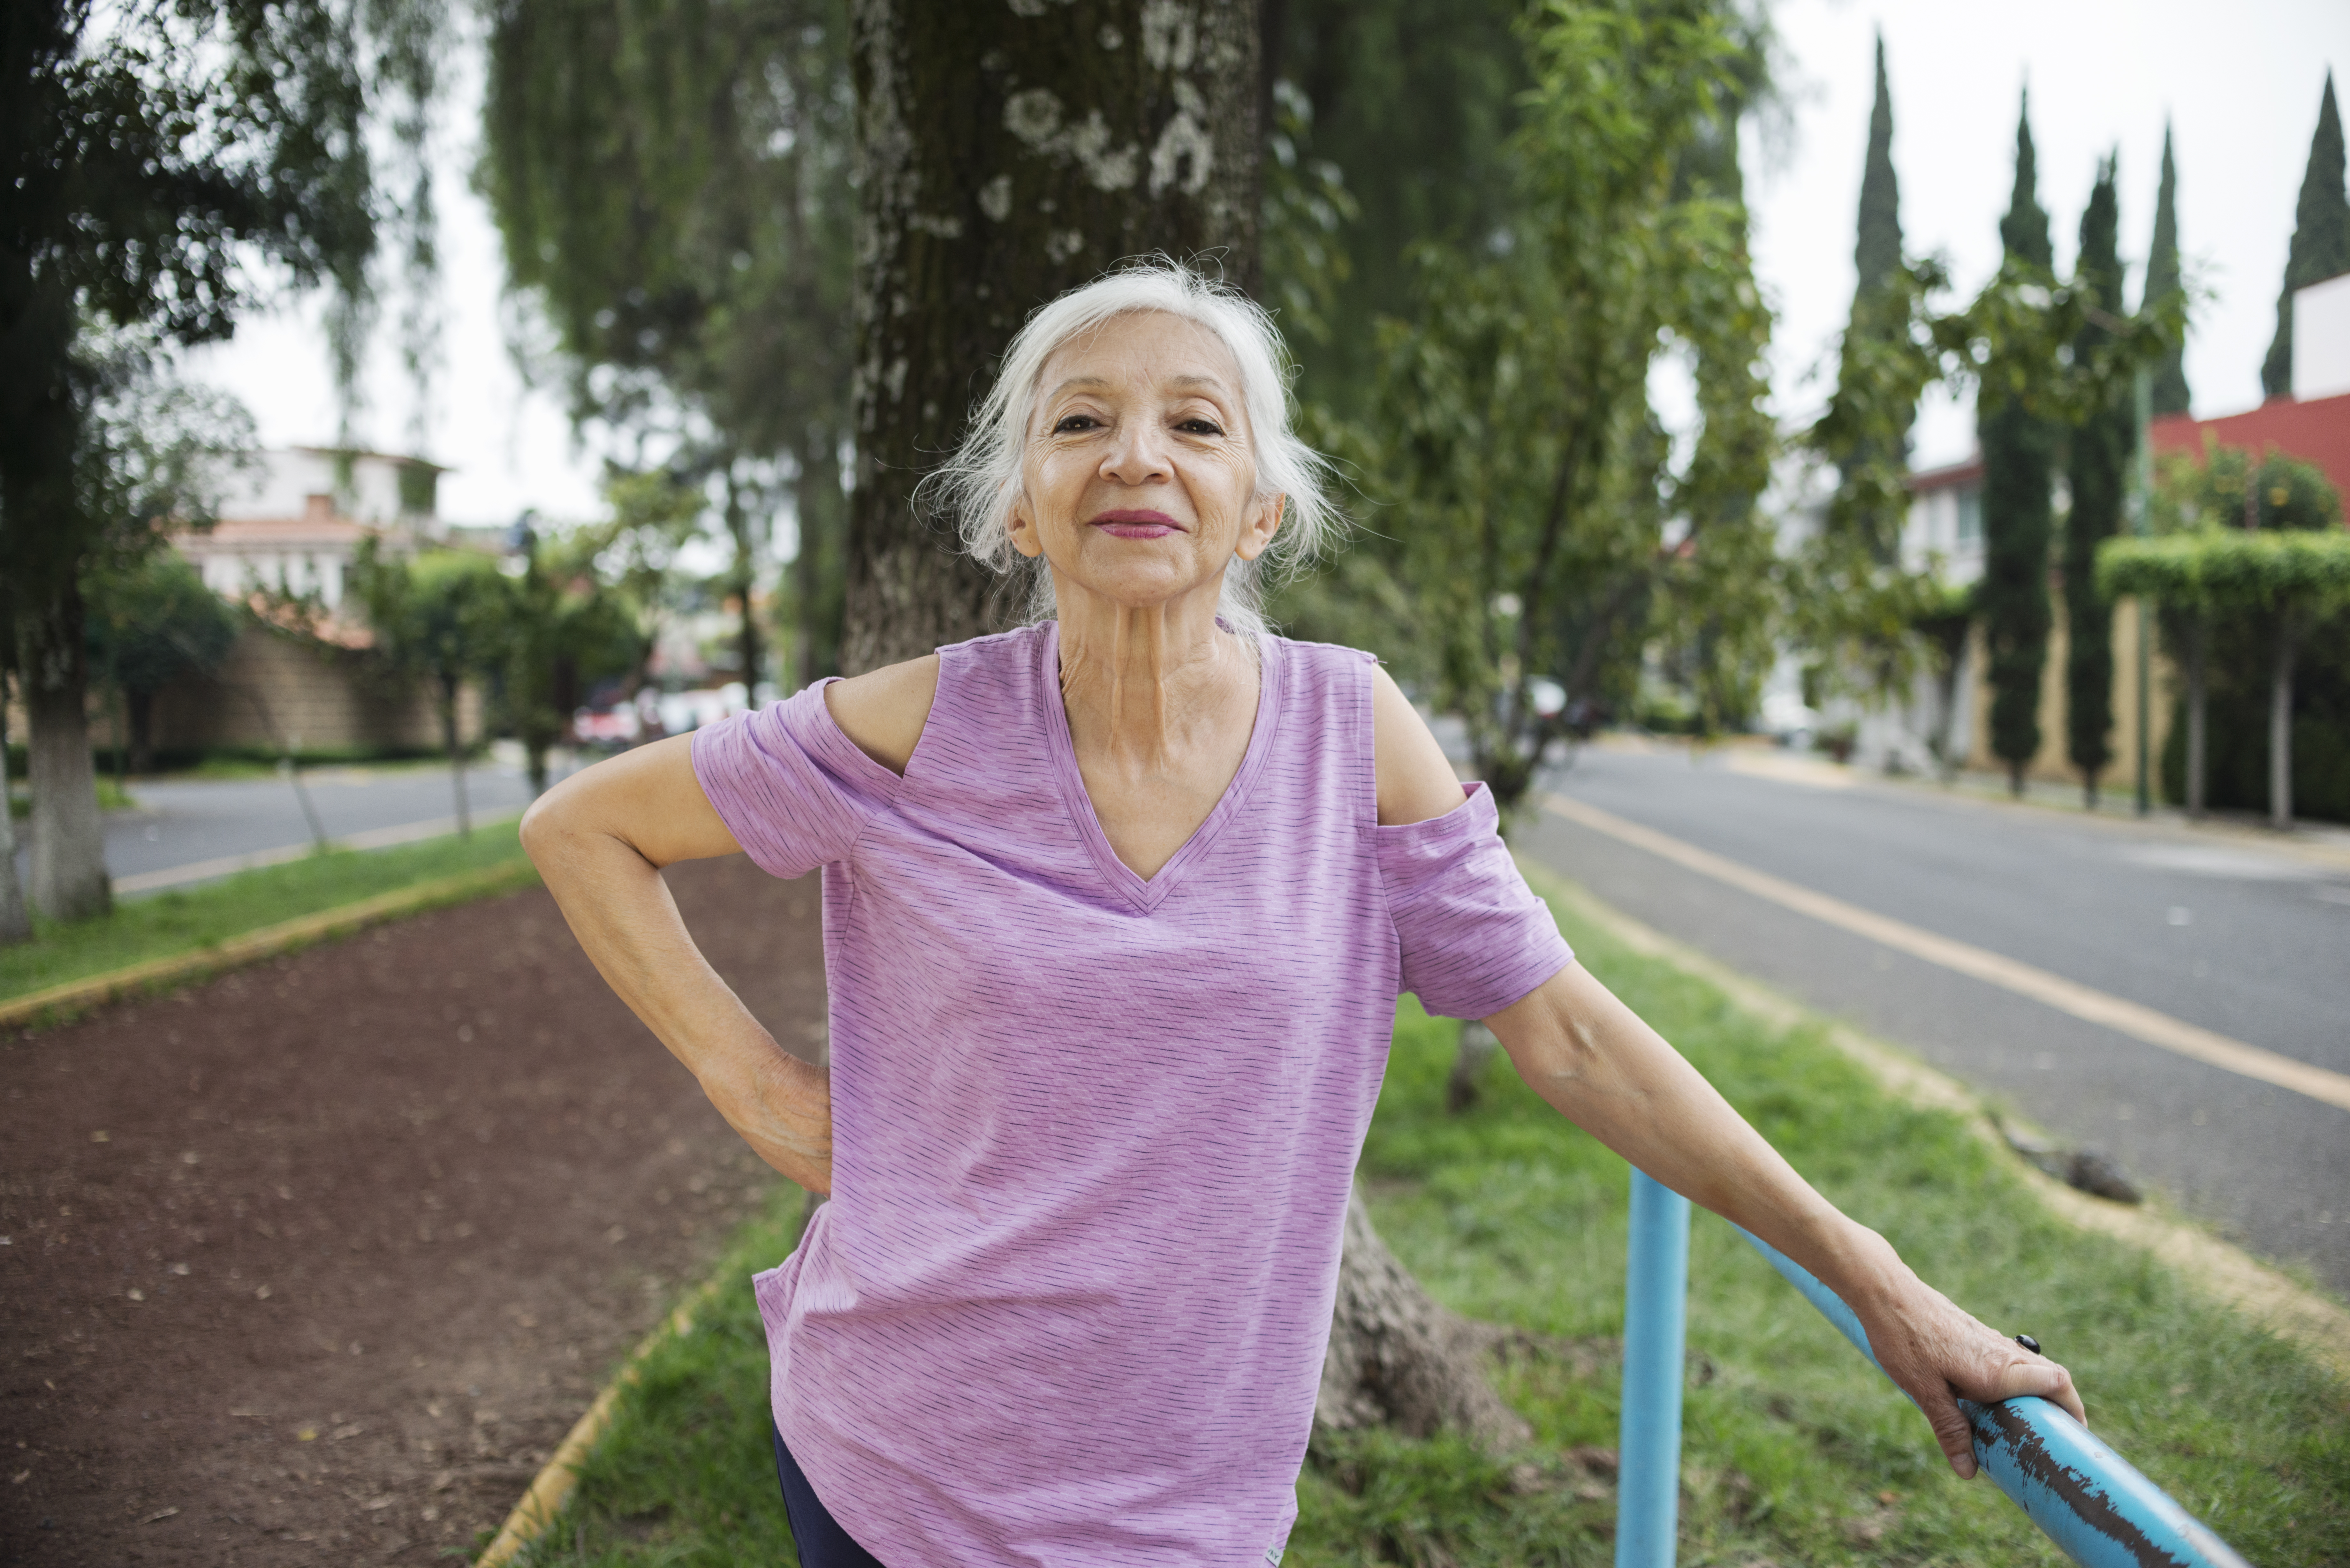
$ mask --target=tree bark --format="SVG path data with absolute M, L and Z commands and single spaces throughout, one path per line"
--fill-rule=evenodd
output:
M 2208 770 L 2207 727 L 2208 616 L 2198 610 L 2191 629 L 2187 659 L 2188 720 L 2186 763 L 2187 809 L 2191 818 L 2200 819 L 2206 813 Z
M 8 733 L 5 711 L 9 693 L 5 660 L 0 660 L 0 945 L 10 945 L 29 940 L 32 934 L 29 915 L 16 866 L 16 839 L 7 762 Z
M 1481 1099 L 1476 1079 L 1500 1045 L 1496 1036 L 1481 1022 L 1471 1020 L 1461 1023 L 1454 1064 L 1448 1076 L 1446 1101 L 1449 1114 L 1459 1115 L 1473 1107 Z
M 440 688 L 438 707 L 446 753 L 452 770 L 453 798 L 460 836 L 471 836 L 470 813 L 460 732 L 463 689 L 461 677 L 448 675 L 434 677 Z
M 749 701 L 755 706 L 763 660 L 762 642 L 754 600 L 756 578 L 756 537 L 753 520 L 742 501 L 733 475 L 733 463 L 730 456 L 726 483 L 725 524 L 734 550 L 733 578 L 740 607 L 737 649 L 742 679 Z
M 848 532 L 842 670 L 856 674 L 1009 624 L 1019 607 L 1000 601 L 995 580 L 958 554 L 952 535 L 914 513 L 911 494 L 926 471 L 954 445 L 1007 340 L 1034 307 L 1094 277 L 1122 258 L 1162 251 L 1182 260 L 1219 251 L 1227 277 L 1254 290 L 1261 145 L 1258 18 L 1255 0 L 1013 0 L 991 5 L 853 0 L 852 47 L 858 106 L 859 212 L 855 295 L 857 467 Z
M 29 895 L 34 905 L 54 920 L 77 920 L 105 914 L 110 908 L 110 887 L 105 864 L 87 712 L 88 681 L 82 603 L 78 587 L 69 580 L 44 603 L 25 608 L 18 624 L 19 670 L 29 729 L 29 780 L 32 800 Z
M 2293 692 L 2298 640 L 2290 608 L 2279 613 L 2272 680 L 2270 732 L 2271 825 L 2281 831 L 2293 826 L 2292 730 Z
M 1494 1393 L 1481 1366 L 1491 1334 L 1434 1302 L 1387 1249 L 1373 1226 L 1358 1187 L 1349 1199 L 1331 1339 L 1316 1401 L 1315 1424 L 1338 1430 L 1388 1423 L 1411 1437 L 1425 1437 L 1445 1427 L 1460 1431 L 1490 1450 L 1503 1450 L 1529 1440 L 1531 1428 Z

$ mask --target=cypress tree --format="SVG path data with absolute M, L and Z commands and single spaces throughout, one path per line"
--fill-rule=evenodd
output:
M 2135 420 L 2127 402 L 2118 396 L 2072 429 L 2069 445 L 2070 510 L 2065 527 L 2064 579 L 2068 627 L 2066 664 L 2068 755 L 2084 777 L 2085 804 L 2095 809 L 2098 774 L 2111 761 L 2113 664 L 2111 606 L 2098 594 L 2094 574 L 2097 545 L 2120 531 L 2127 457 L 2136 445 Z M 2110 156 L 2103 162 L 2081 224 L 2075 286 L 2098 311 L 2113 317 L 2122 313 L 2122 279 L 2117 250 L 2116 162 Z M 2094 319 L 2084 326 L 2074 344 L 2076 363 L 2085 362 L 2111 332 Z
M 1875 94 L 1859 205 L 1856 257 L 1858 278 L 1856 303 L 1882 294 L 1901 265 L 1903 238 L 1899 222 L 1898 180 L 1890 156 L 1892 119 L 1884 42 L 1880 31 L 1876 41 Z
M 2292 383 L 2293 296 L 2296 290 L 2350 272 L 2350 199 L 2345 199 L 2345 154 L 2343 130 L 2330 70 L 2324 86 L 2318 119 L 2297 204 L 2296 222 L 2279 303 L 2277 332 L 2262 370 L 2263 388 L 2269 397 L 2289 395 Z
M 2182 286 L 2176 209 L 2176 175 L 2169 126 L 2166 125 L 2155 224 L 2140 306 L 2142 315 L 2179 291 Z M 2158 415 L 2189 411 L 2189 389 L 2183 371 L 2183 339 L 2171 345 L 2154 371 L 2151 409 Z
M 1985 571 L 1977 597 L 1988 643 L 1992 751 L 2009 764 L 2011 790 L 2021 796 L 2026 769 L 2041 745 L 2037 706 L 2052 619 L 2048 576 L 2052 529 L 2051 484 L 2055 431 L 2029 407 L 2025 389 L 2052 374 L 2051 367 L 2009 365 L 1984 375 L 1978 412 L 1979 439 L 1984 464 Z M 2045 282 L 2054 268 L 2048 215 L 2036 200 L 2035 153 L 2028 124 L 2028 93 L 2019 119 L 2015 179 L 2010 211 L 2001 223 L 2007 272 Z
M 1856 250 L 1856 286 L 1842 350 L 1838 385 L 1848 391 L 1867 380 L 1856 362 L 1875 346 L 1906 330 L 1906 302 L 1895 287 L 1902 265 L 1902 234 L 1899 222 L 1898 180 L 1890 156 L 1892 115 L 1882 33 L 1876 43 L 1876 86 L 1857 216 Z M 1872 420 L 1876 433 L 1858 437 L 1837 459 L 1846 486 L 1872 464 L 1901 462 L 1907 455 L 1906 431 L 1914 419 L 1914 404 L 1893 417 Z M 1901 519 L 1871 507 L 1856 517 L 1866 531 L 1870 549 L 1879 560 L 1889 560 L 1895 552 Z

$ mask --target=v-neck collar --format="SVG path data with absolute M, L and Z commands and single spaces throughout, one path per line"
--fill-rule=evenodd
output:
M 1215 805 L 1191 836 L 1151 877 L 1144 878 L 1118 857 L 1102 829 L 1077 763 L 1058 678 L 1059 625 L 1048 622 L 1036 664 L 1037 699 L 1045 714 L 1049 745 L 1066 808 L 1106 881 L 1142 912 L 1151 912 L 1168 897 L 1191 865 L 1205 857 L 1226 826 L 1240 814 L 1270 748 L 1280 710 L 1281 661 L 1271 637 L 1258 634 L 1260 695 L 1249 742 L 1238 770 Z

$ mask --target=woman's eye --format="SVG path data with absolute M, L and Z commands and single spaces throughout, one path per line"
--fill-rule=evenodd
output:
M 1178 428 L 1187 433 L 1208 436 L 1221 436 L 1223 432 L 1220 426 L 1208 419 L 1195 417 L 1180 422 Z
M 1089 414 L 1072 414 L 1063 417 L 1054 427 L 1055 433 L 1067 433 L 1077 432 L 1095 428 L 1098 422 Z

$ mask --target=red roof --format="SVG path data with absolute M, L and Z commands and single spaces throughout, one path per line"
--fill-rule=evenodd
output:
M 2151 421 L 2150 431 L 2154 453 L 2161 457 L 2174 452 L 2200 453 L 2208 438 L 2222 445 L 2261 454 L 2272 447 L 2319 468 L 2345 498 L 2350 498 L 2350 392 L 2327 398 L 2302 400 L 2280 397 L 2242 413 L 2199 421 L 2186 414 L 2163 415 Z
M 1962 462 L 1929 470 L 1916 471 L 1908 475 L 1906 483 L 1911 493 L 1920 494 L 1955 489 L 1980 488 L 1984 475 L 1984 462 L 1978 452 Z

